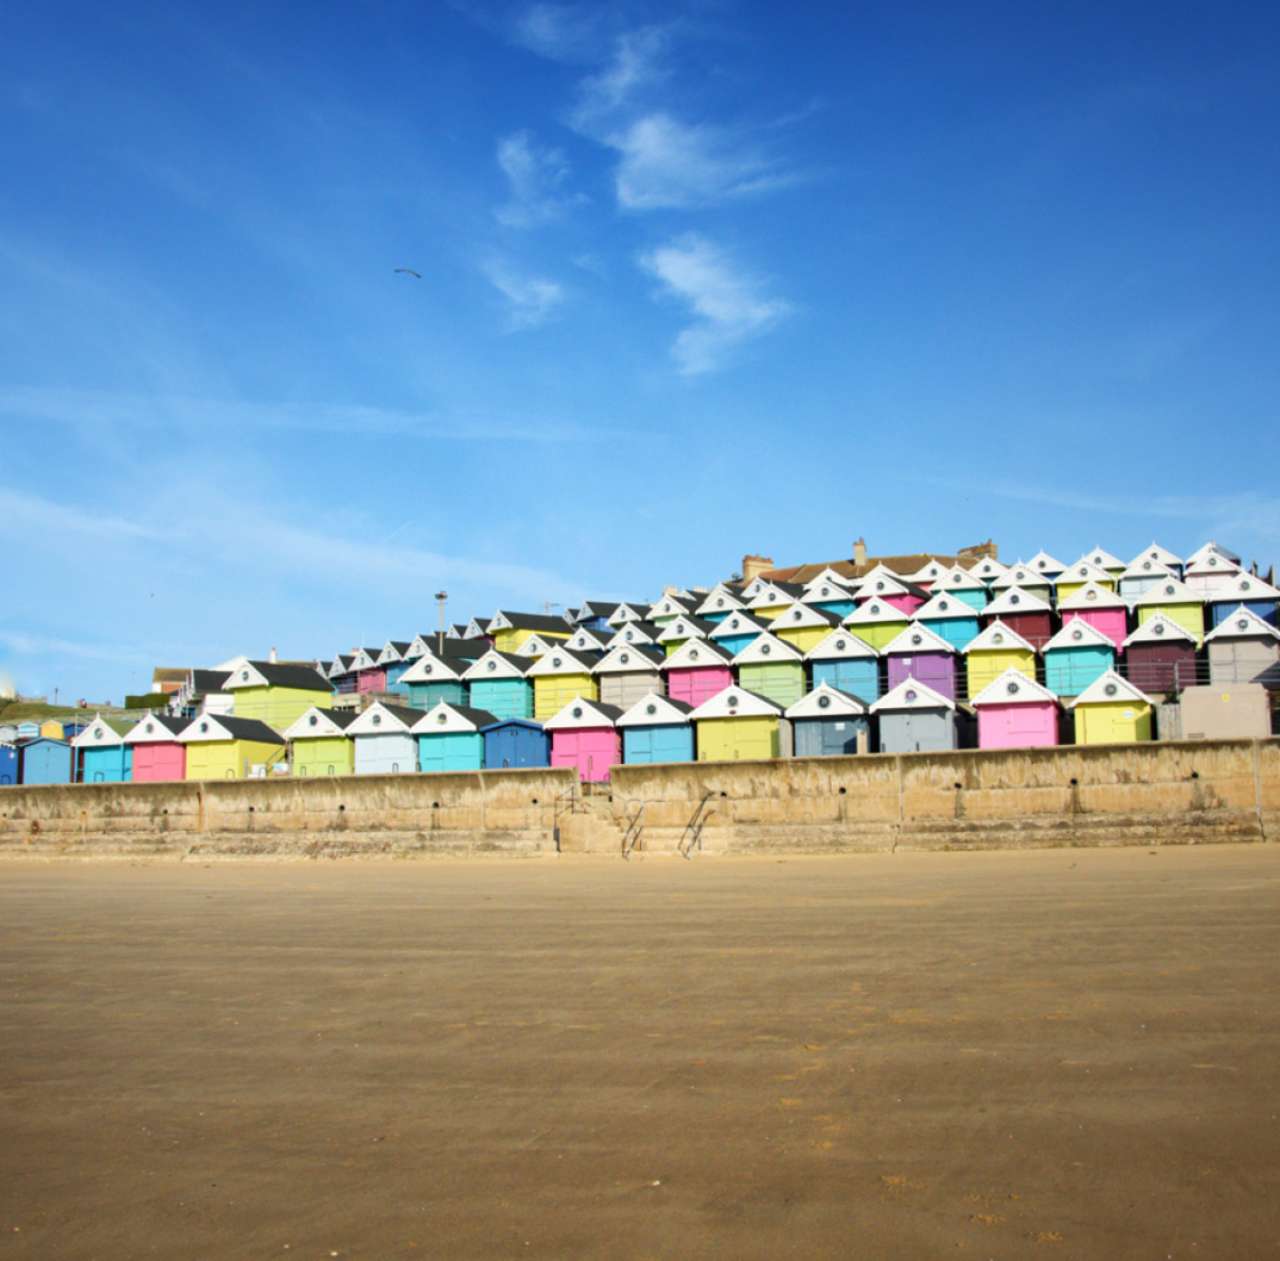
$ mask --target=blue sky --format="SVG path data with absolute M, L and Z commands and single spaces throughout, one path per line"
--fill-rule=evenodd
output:
M 607 597 L 653 597 L 665 583 L 710 583 L 759 550 L 784 563 L 844 556 L 860 534 L 874 551 L 947 550 L 993 536 L 1007 561 L 1046 548 L 1067 562 L 1097 543 L 1127 558 L 1153 538 L 1184 554 L 1211 536 L 1266 564 L 1280 555 L 1277 268 L 1278 11 L 1265 4 L 805 4 L 177 3 L 19 5 L 5 15 L 0 53 L 0 513 L 8 532 L 0 625 L 0 667 L 25 691 L 115 700 L 147 686 L 152 665 L 208 663 L 237 653 L 317 656 L 434 627 L 433 591 L 447 587 L 453 617 Z

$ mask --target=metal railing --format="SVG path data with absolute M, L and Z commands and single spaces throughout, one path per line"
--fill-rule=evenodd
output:
M 700 852 L 702 831 L 711 812 L 707 810 L 707 803 L 712 800 L 714 794 L 707 792 L 700 800 L 693 815 L 687 824 L 677 845 L 677 852 L 685 859 L 691 859 L 695 846 Z
M 642 821 L 645 809 L 647 803 L 641 802 L 629 819 L 622 841 L 621 852 L 623 858 L 627 860 L 638 842 L 642 831 Z

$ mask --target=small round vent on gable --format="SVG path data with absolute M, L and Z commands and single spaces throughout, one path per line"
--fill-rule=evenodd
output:
M 438 725 L 443 725 L 447 722 L 448 714 L 443 710 L 437 714 L 436 720 Z
M 878 580 L 876 584 L 876 591 L 882 591 L 886 588 L 886 584 L 884 580 Z
M 1240 581 L 1239 588 L 1242 591 L 1246 591 L 1250 589 L 1250 582 L 1246 579 Z
M 739 702 L 739 698 L 737 694 L 730 694 L 727 699 L 727 704 L 729 708 L 734 709 L 738 707 Z
M 1153 551 L 1149 554 L 1152 560 L 1156 559 L 1158 555 L 1157 551 Z
M 725 601 L 723 597 L 717 598 L 716 605 L 718 607 L 724 607 Z
M 905 700 L 910 703 L 914 703 L 918 698 L 918 693 L 913 689 L 908 689 L 904 694 Z
M 371 719 L 371 725 L 377 726 L 381 724 L 382 718 L 380 714 L 375 713 Z
M 1097 592 L 1093 590 L 1086 591 L 1085 598 L 1087 602 L 1096 602 L 1097 598 Z
M 496 661 L 491 660 L 486 663 L 486 667 L 487 671 L 492 672 L 496 671 Z
M 1236 620 L 1236 625 L 1238 629 L 1243 631 L 1248 629 L 1249 623 L 1246 618 L 1240 618 Z
M 656 704 L 650 703 L 646 705 L 645 713 L 650 716 L 656 715 L 657 711 Z
M 630 660 L 630 654 L 626 652 L 621 653 L 619 658 L 620 664 L 628 664 Z
M 209 726 L 208 722 L 201 722 L 199 727 L 200 733 L 207 733 L 209 730 Z
M 1020 685 L 1015 681 L 1010 681 L 1006 686 L 1006 690 L 1008 695 L 1016 695 L 1020 690 Z
M 1114 696 L 1118 694 L 1118 686 L 1114 683 L 1107 683 L 1104 687 L 1104 694 L 1108 696 Z
M 840 639 L 835 642 L 835 647 L 837 651 L 844 651 L 847 646 L 847 641 L 844 639 Z
M 697 660 L 699 657 L 699 651 L 695 648 L 696 649 L 691 649 L 688 655 L 690 660 Z
M 624 641 L 628 643 L 633 642 L 633 632 L 628 630 L 624 634 Z
M 572 711 L 572 715 L 575 719 L 579 719 L 583 717 L 583 710 L 581 706 L 575 706 Z
M 1152 632 L 1154 635 L 1161 636 L 1165 633 L 1165 624 L 1158 622 L 1152 627 Z
M 869 612 L 874 615 L 878 615 L 880 612 L 880 606 L 873 602 L 869 607 Z
M 825 709 L 830 707 L 831 699 L 828 695 L 823 695 L 818 698 L 817 703 L 818 707 Z
M 760 652 L 763 657 L 771 654 L 771 645 L 767 643 L 760 645 Z
M 827 597 L 829 593 L 829 589 L 827 586 L 823 586 L 820 590 L 820 594 L 823 598 Z
M 424 664 L 423 671 L 424 674 L 431 674 L 433 671 L 433 666 L 430 664 Z
M 1149 561 L 1145 561 L 1142 566 L 1142 569 L 1149 572 L 1152 568 L 1152 563 Z
M 100 728 L 95 728 L 94 733 L 95 739 L 100 740 L 104 738 L 104 731 Z
M 996 644 L 1002 644 L 1005 638 L 1002 632 L 996 632 L 992 637 L 992 642 Z
M 939 611 L 945 611 L 950 607 L 948 601 L 944 599 L 938 601 L 938 607 Z
M 562 658 L 558 656 L 552 658 L 552 664 L 553 668 L 560 668 L 562 664 Z
M 923 643 L 922 635 L 918 633 L 912 634 L 910 642 L 914 645 L 919 645 Z
M 1012 605 L 1016 605 L 1020 603 L 1020 596 L 1015 592 L 1010 594 L 1009 599 L 1009 603 Z
M 1164 590 L 1164 594 L 1171 596 L 1175 594 L 1175 588 L 1170 584 L 1166 584 Z
M 792 619 L 797 621 L 801 619 L 802 614 L 801 610 L 797 609 L 792 612 Z
M 308 721 L 310 726 L 314 727 L 318 725 L 319 720 L 317 715 L 311 714 Z
M 147 734 L 153 734 L 155 729 L 153 723 L 147 723 L 145 730 Z
M 1214 555 L 1207 558 L 1207 562 L 1208 566 L 1212 567 L 1216 567 L 1217 563 L 1217 559 Z
M 1072 632 L 1071 637 L 1074 641 L 1081 641 L 1084 637 L 1081 629 L 1077 628 Z
M 241 676 L 242 681 L 247 681 L 249 677 L 249 674 L 247 670 L 241 670 Z

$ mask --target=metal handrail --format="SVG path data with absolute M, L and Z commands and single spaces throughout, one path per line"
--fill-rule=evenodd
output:
M 706 820 L 702 813 L 713 796 L 712 792 L 707 792 L 700 800 L 693 815 L 686 826 L 677 847 L 677 852 L 687 860 L 691 859 L 692 853 L 695 845 L 701 851 L 701 834 Z
M 647 803 L 641 802 L 636 810 L 629 820 L 622 842 L 622 858 L 627 859 L 637 843 L 642 829 L 641 822 Z

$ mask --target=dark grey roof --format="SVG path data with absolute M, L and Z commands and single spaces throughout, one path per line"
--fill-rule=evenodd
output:
M 613 705 L 593 700 L 585 701 L 615 724 L 625 711 L 624 709 Z
M 714 624 L 711 631 L 724 629 L 728 634 L 740 634 L 747 630 L 765 631 L 770 629 L 771 623 L 756 616 L 746 609 L 736 609 L 731 611 L 725 619 Z M 735 619 L 741 620 L 745 619 L 747 624 L 744 628 L 741 624 L 730 630 L 726 624 Z
M 493 654 L 517 668 L 523 676 L 534 663 L 536 659 L 524 657 L 494 649 L 489 649 Z
M 503 610 L 499 610 L 514 629 L 542 630 L 562 633 L 571 629 L 570 624 L 561 616 Z
M 601 617 L 608 618 L 621 606 L 619 602 L 611 602 L 595 600 L 589 600 L 583 604 L 577 612 L 577 620 L 584 620 L 589 617 Z
M 470 637 L 445 641 L 445 655 L 473 660 L 482 656 L 491 649 L 492 645 L 488 639 L 483 637 Z
M 471 722 L 478 728 L 490 725 L 499 721 L 492 713 L 480 709 L 449 703 L 448 708 Z
M 214 721 L 231 735 L 234 739 L 266 743 L 285 744 L 284 739 L 279 733 L 260 720 L 240 717 L 217 715 L 206 715 L 210 720 Z M 198 718 L 192 721 L 201 721 Z
M 676 620 L 684 622 L 706 635 L 719 624 L 690 613 L 686 613 L 678 616 L 664 626 L 659 629 L 659 633 L 669 630 Z
M 668 696 L 662 698 L 666 703 L 686 715 L 691 713 L 695 707 L 687 703 Z
M 798 600 L 802 598 L 805 588 L 803 584 L 783 581 L 771 581 L 771 586 L 784 593 L 789 595 Z
M 177 735 L 189 725 L 190 720 L 183 717 L 153 711 L 151 714 L 147 715 L 147 720 L 153 720 L 157 722 L 168 732 L 173 735 Z M 137 723 L 134 728 L 130 728 L 130 731 L 136 729 Z M 141 718 L 138 722 L 145 721 Z
M 399 654 L 402 658 L 411 646 L 411 642 L 393 641 L 389 641 L 391 648 Z
M 193 692 L 197 695 L 204 695 L 221 692 L 230 677 L 229 672 L 205 669 L 193 669 L 190 673 L 190 682 Z
M 686 641 L 680 645 L 681 650 L 691 641 L 698 648 L 705 648 L 718 659 L 719 664 L 726 665 L 732 661 L 734 655 L 712 640 L 702 640 Z M 663 657 L 664 664 L 670 661 L 670 657 Z M 677 668 L 692 668 L 686 666 Z
M 342 668 L 333 674 L 349 673 L 354 659 L 352 655 L 339 654 L 335 659 Z
M 317 707 L 317 711 L 343 730 L 358 717 L 358 713 L 352 709 L 340 710 Z
M 408 726 L 412 726 L 422 718 L 428 711 L 412 707 L 381 702 L 382 709 L 397 718 Z
M 553 654 L 566 656 L 572 661 L 581 665 L 584 671 L 589 673 L 598 659 L 564 647 L 558 643 L 547 653 L 546 657 L 537 659 L 542 660 L 549 658 Z
M 332 690 L 327 679 L 312 667 L 260 661 L 253 661 L 248 664 L 266 679 L 268 685 L 273 686 L 328 692 Z M 380 650 L 368 650 L 375 656 Z
M 581 634 L 588 637 L 596 643 L 599 647 L 603 647 L 612 636 L 612 631 L 606 632 L 580 626 L 576 629 L 575 634 Z

